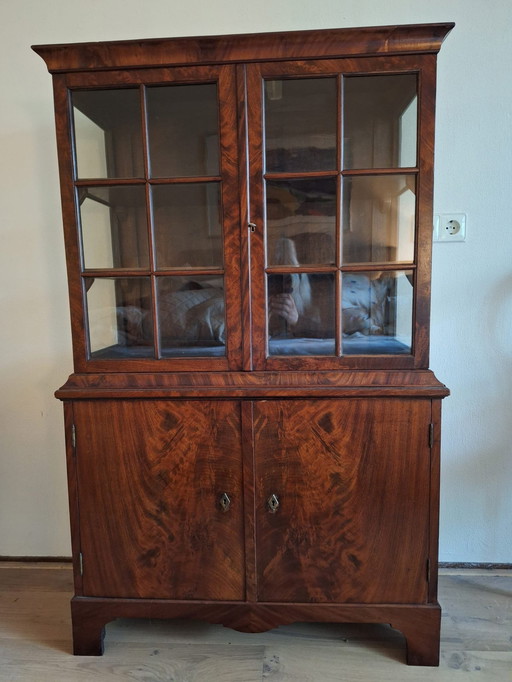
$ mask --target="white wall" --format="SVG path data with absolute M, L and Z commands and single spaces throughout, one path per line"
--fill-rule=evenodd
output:
M 0 191 L 1 275 L 0 376 L 0 555 L 70 555 L 61 406 L 51 395 L 72 370 L 69 325 L 54 132 L 51 80 L 42 61 L 28 48 L 32 44 L 134 38 L 447 21 L 458 23 L 439 54 L 435 212 L 467 212 L 468 236 L 465 244 L 435 244 L 434 264 L 431 366 L 453 392 L 444 403 L 443 466 L 440 558 L 444 561 L 512 562 L 512 421 L 509 384 L 512 371 L 512 221 L 509 210 L 512 181 L 512 89 L 510 43 L 511 0 L 432 0 L 420 3 L 409 0 L 325 0 L 316 3 L 309 0 L 187 0 L 87 0 L 2 0 L 0 11 L 0 41 L 2 78 Z

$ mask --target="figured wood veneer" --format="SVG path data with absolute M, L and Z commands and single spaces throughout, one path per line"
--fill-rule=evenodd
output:
M 71 603 L 75 654 L 101 655 L 105 624 L 116 618 L 196 618 L 250 633 L 297 621 L 389 623 L 405 634 L 409 664 L 438 665 L 441 610 L 437 601 L 437 557 L 441 399 L 449 393 L 428 368 L 436 54 L 453 23 L 423 25 L 37 46 L 53 77 L 75 371 L 55 395 L 64 402 L 75 593 Z M 337 264 L 322 268 L 336 277 L 336 355 L 332 356 L 268 356 L 266 333 L 264 160 L 263 153 L 262 78 L 337 77 L 337 117 L 341 116 L 344 76 L 387 74 L 416 74 L 419 98 L 416 167 L 346 170 L 340 162 L 343 130 L 337 133 L 337 166 L 328 172 L 341 188 L 343 177 L 407 172 L 416 185 L 415 258 L 409 265 L 387 261 L 382 270 L 409 270 L 414 284 L 411 353 L 400 355 L 341 355 L 341 272 L 380 271 L 379 263 L 342 263 L 341 220 L 337 220 Z M 75 177 L 70 91 L 132 87 L 144 103 L 146 86 L 217 82 L 220 160 L 219 176 L 151 178 L 146 116 L 141 108 L 140 127 L 145 159 L 143 177 L 93 179 L 92 185 L 145 187 L 149 267 L 143 271 L 133 270 L 131 250 L 109 270 L 84 271 L 76 195 L 91 181 Z M 158 275 L 211 273 L 224 276 L 227 345 L 225 357 L 164 358 L 157 339 L 154 357 L 96 358 L 89 356 L 83 277 L 143 276 L 155 283 Z M 224 250 L 222 268 L 156 272 L 150 196 L 152 186 L 201 181 L 220 182 Z M 153 295 L 153 337 L 158 338 L 156 303 Z M 273 495 L 277 508 L 268 508 Z

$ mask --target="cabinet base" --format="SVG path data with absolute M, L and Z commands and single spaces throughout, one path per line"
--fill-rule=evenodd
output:
M 413 605 L 310 604 L 218 602 L 187 602 L 159 600 L 144 600 L 74 597 L 71 602 L 73 629 L 73 651 L 75 655 L 103 655 L 104 628 L 107 623 L 118 618 L 155 618 L 159 619 L 190 618 L 223 625 L 239 631 L 253 633 L 262 632 L 278 626 L 299 622 L 387 623 L 404 634 L 407 646 L 407 661 L 408 665 L 437 666 L 439 662 L 439 653 L 441 610 L 439 604 Z

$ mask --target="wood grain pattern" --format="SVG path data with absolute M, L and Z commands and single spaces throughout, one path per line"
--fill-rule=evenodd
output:
M 256 532 L 258 551 L 258 596 L 261 601 L 375 603 L 426 603 L 428 546 L 430 454 L 428 444 L 428 426 L 430 422 L 430 401 L 382 400 L 376 401 L 363 400 L 327 401 L 255 401 L 256 515 Z M 281 505 L 275 513 L 268 512 L 267 500 L 272 493 L 277 495 Z
M 304 59 L 334 56 L 399 54 L 404 53 L 437 52 L 447 34 L 454 27 L 453 23 L 375 27 L 235 35 L 105 42 L 59 45 L 40 45 L 32 47 L 45 61 L 50 72 L 98 69 L 132 68 L 151 65 L 224 63 L 287 58 Z
M 55 394 L 60 400 L 96 398 L 185 397 L 305 397 L 422 397 L 443 398 L 450 394 L 445 385 L 438 381 L 432 372 L 428 371 L 385 371 L 263 372 L 198 372 L 146 373 L 72 374 L 66 383 Z
M 436 53 L 453 24 L 440 24 L 47 46 L 34 47 L 54 75 L 55 106 L 76 371 L 55 395 L 66 403 L 67 454 L 75 582 L 72 615 L 75 654 L 101 655 L 105 625 L 116 618 L 200 619 L 250 633 L 300 621 L 387 623 L 404 632 L 411 665 L 438 665 L 440 610 L 437 600 L 437 556 L 440 401 L 449 391 L 428 369 L 435 77 Z M 418 165 L 402 170 L 417 182 L 417 224 L 414 261 L 413 349 L 410 355 L 267 357 L 264 135 L 262 85 L 264 78 L 334 77 L 338 85 L 337 120 L 341 122 L 344 75 L 418 74 Z M 156 276 L 222 274 L 226 301 L 227 355 L 219 358 L 160 358 L 157 341 L 154 358 L 87 359 L 84 290 L 75 190 L 88 185 L 74 177 L 69 95 L 72 89 L 137 88 L 143 106 L 146 86 L 216 82 L 219 100 L 220 164 L 218 175 L 153 179 L 146 140 L 144 170 L 133 183 L 145 188 L 150 262 L 143 272 L 134 269 L 131 252 L 108 269 L 85 273 L 97 278 L 124 274 L 152 279 L 154 331 L 156 337 Z M 224 245 L 222 267 L 159 271 L 153 249 L 151 185 L 220 182 Z M 337 351 L 342 350 L 341 293 L 343 270 L 380 272 L 379 263 L 344 265 L 340 260 L 321 269 L 337 279 Z M 345 170 L 339 162 L 330 172 L 338 184 L 338 215 L 343 176 L 388 175 L 398 168 Z M 112 177 L 97 182 L 105 189 L 129 181 Z M 273 493 L 280 501 L 276 513 L 270 513 L 266 502 Z M 219 502 L 223 492 L 230 496 L 231 508 L 224 512 Z M 280 673 L 274 658 L 267 658 L 268 674 Z M 341 159 L 343 131 L 339 122 L 336 146 Z M 337 225 L 337 252 L 341 254 L 343 226 Z M 141 130 L 146 138 L 145 106 L 140 107 Z M 315 174 L 283 173 L 271 177 L 310 177 Z M 390 261 L 383 269 L 402 269 Z M 244 680 L 254 678 L 251 665 Z
M 74 414 L 77 436 L 76 462 L 79 491 L 81 549 L 83 556 L 83 593 L 90 596 L 210 599 L 244 599 L 243 515 L 241 443 L 239 407 L 231 402 L 188 402 L 170 403 L 142 401 L 92 402 L 74 403 Z M 226 491 L 232 502 L 228 512 L 223 512 L 219 505 L 219 497 Z

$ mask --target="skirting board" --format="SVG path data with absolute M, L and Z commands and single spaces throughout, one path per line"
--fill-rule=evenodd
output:
M 490 570 L 512 570 L 512 563 L 473 562 L 438 562 L 439 569 L 467 569 Z M 53 563 L 72 563 L 72 557 L 38 556 L 0 556 L 0 562 L 19 562 L 34 563 L 38 562 L 42 563 L 46 562 Z

